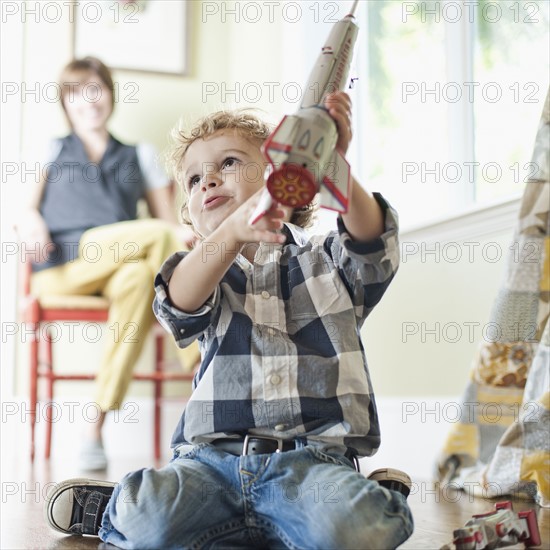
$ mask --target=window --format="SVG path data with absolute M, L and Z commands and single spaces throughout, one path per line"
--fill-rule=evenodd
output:
M 357 71 L 360 77 L 353 95 L 356 112 L 355 147 L 351 155 L 352 165 L 362 181 L 370 190 L 380 190 L 399 211 L 402 228 L 407 229 L 460 213 L 472 208 L 520 194 L 533 167 L 530 163 L 533 143 L 548 85 L 549 49 L 549 1 L 468 1 L 464 0 L 418 1 L 373 0 L 360 3 L 356 16 L 360 31 L 356 52 Z
M 474 106 L 476 159 L 480 163 L 477 168 L 475 193 L 477 202 L 484 202 L 522 191 L 523 187 L 535 168 L 531 161 L 532 148 L 548 85 L 549 61 L 549 1 L 536 1 L 483 2 L 485 6 L 477 19 L 477 40 L 474 56 L 474 80 L 480 83 Z

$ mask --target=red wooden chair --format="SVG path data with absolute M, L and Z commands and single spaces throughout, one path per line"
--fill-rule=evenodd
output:
M 110 304 L 106 298 L 97 296 L 83 296 L 49 295 L 39 299 L 31 294 L 30 285 L 31 263 L 25 263 L 22 268 L 20 286 L 22 296 L 20 302 L 22 321 L 28 324 L 30 336 L 30 382 L 31 436 L 31 461 L 35 456 L 35 440 L 36 412 L 38 401 L 38 382 L 41 377 L 46 380 L 46 397 L 51 403 L 54 398 L 54 385 L 56 381 L 95 380 L 95 374 L 57 374 L 55 368 L 51 335 L 48 327 L 41 328 L 41 324 L 62 321 L 107 322 Z M 161 457 L 160 445 L 161 431 L 161 403 L 163 395 L 163 383 L 174 381 L 191 381 L 194 374 L 182 372 L 178 365 L 179 371 L 169 371 L 168 364 L 164 359 L 164 351 L 163 347 L 166 331 L 156 322 L 153 326 L 154 335 L 155 357 L 154 371 L 146 374 L 134 373 L 133 380 L 152 382 L 154 386 L 154 455 L 157 460 Z M 45 458 L 49 459 L 51 452 L 52 426 L 52 406 L 46 408 L 46 433 Z

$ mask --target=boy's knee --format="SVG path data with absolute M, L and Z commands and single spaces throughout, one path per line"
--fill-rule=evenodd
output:
M 153 520 L 152 514 L 159 508 L 155 500 L 155 493 L 149 494 L 151 492 L 147 478 L 146 469 L 142 469 L 128 474 L 125 477 L 119 484 L 119 490 L 114 502 L 111 505 L 111 515 L 115 517 L 116 523 L 126 527 L 130 526 L 134 529 L 138 528 L 143 523 L 143 518 L 148 518 L 148 520 Z
M 120 490 L 110 509 L 110 521 L 114 528 L 126 538 L 134 547 L 140 547 L 144 540 L 154 541 L 153 547 L 174 547 L 175 538 L 181 528 L 180 514 L 178 509 L 173 506 L 177 491 L 180 485 L 174 472 L 160 471 L 149 468 L 129 473 L 120 483 Z
M 387 521 L 376 523 L 370 523 L 368 520 L 360 525 L 353 521 L 344 521 L 340 523 L 336 523 L 330 528 L 324 527 L 322 535 L 322 544 L 327 548 L 340 548 L 364 550 L 391 550 L 396 548 L 408 539 L 412 533 L 412 521 L 404 515 L 400 517 L 393 517 L 391 521 Z
M 392 496 L 391 500 L 381 514 L 377 516 L 378 521 L 372 523 L 366 522 L 364 532 L 361 536 L 366 543 L 363 543 L 363 548 L 384 549 L 391 549 L 396 548 L 404 542 L 411 536 L 414 527 L 412 514 L 410 509 L 402 496 L 392 492 Z
M 411 536 L 413 529 L 413 519 L 410 509 L 402 496 L 383 488 L 367 492 L 364 499 L 359 499 L 352 505 L 346 506 L 340 509 L 333 522 L 325 522 L 322 527 L 317 533 L 325 547 L 330 548 L 371 549 L 391 549 L 396 548 Z

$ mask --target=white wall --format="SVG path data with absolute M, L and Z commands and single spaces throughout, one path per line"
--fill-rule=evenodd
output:
M 2 223 L 0 230 L 0 243 L 2 254 L 0 266 L 0 311 L 1 333 L 0 358 L 0 394 L 2 398 L 12 393 L 14 385 L 15 341 L 6 337 L 6 331 L 17 327 L 14 316 L 16 305 L 15 283 L 14 279 L 15 263 L 14 259 L 8 259 L 7 250 L 14 250 L 16 238 L 10 220 L 9 212 L 13 209 L 13 196 L 7 183 L 6 171 L 18 167 L 21 132 L 21 104 L 9 105 L 3 96 L 0 105 L 0 118 L 2 123 L 0 133 L 0 158 L 1 174 L 0 197 L 0 219 Z M 0 37 L 2 91 L 8 82 L 18 82 L 22 79 L 23 41 L 23 25 L 17 21 L 10 25 L 2 26 Z M 10 56 L 5 54 L 10 49 Z
M 465 386 L 472 362 L 481 339 L 492 335 L 489 317 L 492 305 L 499 288 L 509 244 L 512 238 L 511 232 L 507 230 L 489 237 L 468 239 L 469 246 L 460 241 L 428 243 L 413 243 L 404 237 L 401 244 L 402 262 L 395 278 L 387 292 L 366 322 L 363 330 L 364 342 L 375 391 L 381 395 L 394 396 L 458 396 Z M 417 245 L 432 253 L 410 255 L 407 251 L 415 250 Z M 454 262 L 459 252 L 463 258 Z M 500 260 L 495 261 L 500 253 Z

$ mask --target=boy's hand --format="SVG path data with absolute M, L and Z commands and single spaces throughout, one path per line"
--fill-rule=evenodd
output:
M 274 232 L 282 228 L 285 212 L 277 203 L 253 226 L 248 225 L 248 221 L 263 191 L 263 187 L 252 195 L 243 203 L 226 217 L 213 231 L 179 262 L 170 279 L 168 289 L 171 301 L 178 309 L 190 313 L 197 311 L 212 294 L 239 253 L 243 254 L 252 263 L 256 251 L 255 246 L 248 249 L 247 244 L 263 242 L 270 243 L 283 243 L 286 236 Z
M 338 128 L 338 140 L 336 146 L 345 156 L 352 138 L 351 121 L 351 100 L 348 94 L 340 91 L 326 96 L 325 101 L 325 106 L 328 110 L 330 115 L 336 123 Z
M 223 222 L 224 232 L 228 231 L 231 236 L 239 243 L 259 242 L 274 243 L 284 243 L 286 236 L 275 232 L 282 228 L 285 215 L 285 212 L 278 203 L 274 202 L 270 210 L 259 220 L 252 226 L 248 223 L 250 218 L 258 203 L 260 196 L 263 191 L 263 187 L 247 200 Z

